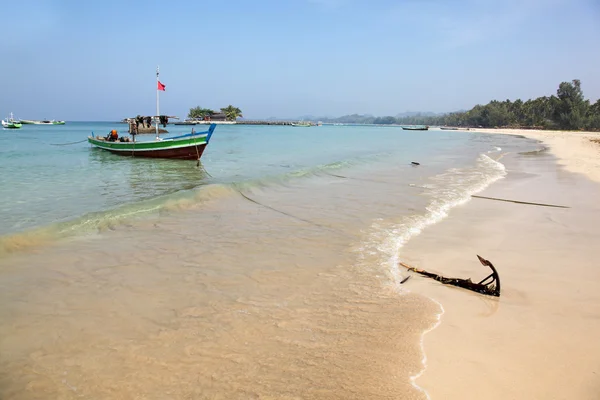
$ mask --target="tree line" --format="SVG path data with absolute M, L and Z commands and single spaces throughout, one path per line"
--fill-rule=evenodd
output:
M 546 96 L 528 100 L 524 102 L 519 99 L 512 102 L 510 100 L 500 101 L 494 100 L 485 105 L 477 105 L 470 110 L 432 116 L 416 115 L 397 118 L 392 116 L 381 117 L 365 116 L 356 114 L 342 117 L 332 120 L 333 122 L 380 124 L 420 125 L 495 128 L 502 127 L 540 129 L 584 130 L 600 130 L 600 99 L 593 104 L 584 97 L 580 80 L 576 79 L 570 82 L 561 82 L 557 90 L 556 95 Z
M 204 119 L 211 116 L 215 114 L 214 110 L 207 108 L 197 107 L 190 108 L 187 118 L 192 119 Z M 237 118 L 242 117 L 242 111 L 237 107 L 231 105 L 219 109 L 221 113 L 225 114 L 227 121 L 235 121 Z

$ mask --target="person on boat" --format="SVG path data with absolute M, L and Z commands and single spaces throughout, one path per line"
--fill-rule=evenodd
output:
M 105 139 L 109 141 L 114 141 L 118 140 L 118 135 L 117 131 L 113 129 L 114 130 L 111 130 Z

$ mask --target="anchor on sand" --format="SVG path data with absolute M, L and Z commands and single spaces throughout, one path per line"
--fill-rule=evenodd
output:
M 459 287 L 479 293 L 492 296 L 499 297 L 501 288 L 499 275 L 491 262 L 477 255 L 478 258 L 482 265 L 487 266 L 492 270 L 492 273 L 478 283 L 472 282 L 470 278 L 466 279 L 456 278 L 449 278 L 412 267 L 404 263 L 400 262 L 401 265 L 409 270 L 433 279 L 442 283 Z M 400 283 L 403 283 L 408 279 L 406 278 Z

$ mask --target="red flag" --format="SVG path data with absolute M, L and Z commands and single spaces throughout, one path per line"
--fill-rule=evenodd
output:
M 165 91 L 166 86 L 159 81 L 156 83 L 158 84 L 157 89 L 163 91 Z

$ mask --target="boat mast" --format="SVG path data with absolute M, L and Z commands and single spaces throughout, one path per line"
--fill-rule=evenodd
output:
M 156 137 L 158 140 L 159 136 L 159 89 L 158 91 L 159 83 L 159 66 L 157 66 L 156 75 L 156 81 L 157 79 L 156 88 L 156 116 L 155 120 L 156 130 Z

